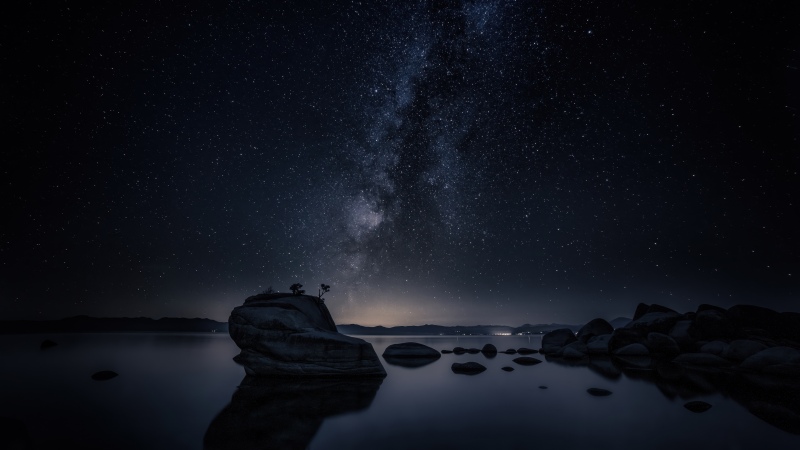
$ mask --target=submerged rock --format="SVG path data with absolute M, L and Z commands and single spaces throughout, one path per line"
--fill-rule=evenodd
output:
M 516 370 L 512 367 L 508 366 L 505 366 L 500 369 L 507 372 L 510 372 Z
M 476 362 L 468 362 L 464 363 L 452 363 L 451 370 L 455 373 L 459 374 L 474 375 L 480 373 L 486 370 L 486 367 Z
M 518 364 L 527 366 L 534 365 L 541 363 L 542 361 L 536 358 L 532 357 L 520 357 L 513 359 L 513 361 Z
M 708 403 L 701 401 L 692 401 L 685 404 L 684 403 L 684 407 L 690 411 L 697 413 L 701 413 L 708 410 L 713 406 Z
M 599 388 L 591 388 L 587 389 L 587 391 L 590 395 L 597 396 L 608 396 L 612 394 L 612 392 L 608 390 Z
M 103 370 L 105 371 L 101 371 L 94 373 L 91 377 L 92 379 L 98 381 L 104 381 L 109 380 L 118 376 L 116 372 L 108 370 Z
M 236 307 L 229 318 L 229 334 L 242 352 L 233 359 L 244 367 L 248 376 L 370 376 L 385 377 L 386 373 L 372 345 L 363 340 L 338 333 L 334 322 L 325 304 L 316 297 L 303 295 L 279 294 L 263 294 L 248 298 L 243 305 Z

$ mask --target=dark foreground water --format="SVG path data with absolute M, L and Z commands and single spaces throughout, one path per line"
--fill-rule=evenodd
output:
M 651 449 L 729 449 L 800 448 L 800 437 L 791 412 L 793 393 L 768 380 L 743 381 L 712 375 L 643 371 L 620 371 L 609 361 L 598 361 L 592 366 L 568 366 L 551 360 L 534 366 L 519 366 L 511 360 L 520 355 L 446 355 L 432 364 L 415 368 L 384 364 L 389 376 L 378 382 L 310 382 L 274 381 L 251 384 L 231 358 L 239 351 L 226 334 L 124 334 L 0 335 L 0 448 L 165 449 L 277 448 L 344 449 L 528 449 L 532 448 Z M 367 337 L 380 355 L 389 344 L 410 341 L 423 343 L 439 350 L 458 346 L 479 348 L 490 342 L 499 348 L 540 347 L 540 337 Z M 489 369 L 475 376 L 453 374 L 450 367 L 453 362 L 478 361 Z M 707 412 L 693 413 L 683 406 L 689 400 L 701 400 L 713 405 Z M 93 381 L 92 373 L 111 369 L 120 375 L 108 381 Z M 614 392 L 608 397 L 593 397 L 585 391 L 593 386 Z M 47 337 L 60 345 L 43 351 L 38 346 Z M 503 365 L 516 368 L 511 373 L 500 370 Z

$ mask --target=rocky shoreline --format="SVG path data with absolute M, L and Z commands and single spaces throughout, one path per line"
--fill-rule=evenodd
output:
M 658 363 L 669 362 L 690 368 L 724 370 L 765 374 L 783 377 L 800 377 L 800 313 L 781 313 L 762 307 L 750 305 L 737 305 L 727 309 L 705 304 L 698 307 L 696 311 L 682 314 L 661 305 L 640 303 L 637 307 L 632 321 L 625 326 L 615 329 L 603 319 L 595 319 L 586 324 L 575 334 L 569 329 L 554 330 L 544 335 L 540 352 L 550 357 L 571 360 L 587 359 L 596 356 L 610 356 L 620 364 L 637 368 L 655 368 Z

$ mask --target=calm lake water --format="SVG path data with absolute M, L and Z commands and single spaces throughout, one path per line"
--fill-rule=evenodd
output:
M 0 335 L 0 418 L 0 448 L 8 448 L 22 425 L 35 448 L 162 449 L 274 448 L 280 446 L 315 449 L 478 449 L 489 448 L 522 449 L 551 447 L 604 449 L 637 448 L 727 449 L 800 448 L 800 436 L 758 417 L 736 396 L 701 377 L 671 383 L 655 380 L 648 372 L 615 372 L 612 366 L 570 367 L 550 360 L 534 366 L 520 366 L 511 361 L 519 355 L 500 354 L 490 359 L 481 354 L 445 355 L 433 364 L 410 368 L 383 363 L 389 375 L 380 382 L 271 382 L 241 387 L 245 371 L 231 360 L 239 351 L 227 334 L 130 334 Z M 426 344 L 438 350 L 494 344 L 500 350 L 523 347 L 540 348 L 540 337 L 365 337 L 380 355 L 389 344 L 411 341 Z M 489 370 L 474 376 L 453 374 L 452 362 L 480 361 Z M 695 414 L 682 406 L 692 399 L 711 403 L 711 410 Z M 99 370 L 113 370 L 120 375 L 108 381 L 93 381 L 90 375 Z M 593 397 L 585 391 L 593 386 L 614 392 L 608 397 Z M 38 346 L 47 337 L 59 345 L 43 351 Z M 758 409 L 768 416 L 776 407 Z M 505 365 L 516 368 L 511 373 L 500 370 Z M 746 405 L 764 405 L 756 399 Z

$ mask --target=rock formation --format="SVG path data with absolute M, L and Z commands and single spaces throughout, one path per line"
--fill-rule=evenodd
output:
M 372 345 L 363 340 L 340 334 L 325 304 L 319 298 L 303 295 L 279 294 L 262 294 L 247 298 L 244 304 L 235 308 L 229 317 L 229 334 L 242 352 L 233 359 L 244 367 L 247 375 L 264 376 L 370 376 L 385 377 L 386 373 Z
M 632 321 L 625 326 L 609 332 L 610 325 L 602 319 L 593 320 L 580 329 L 577 338 L 569 329 L 559 329 L 543 335 L 541 352 L 552 358 L 571 360 L 590 359 L 610 354 L 619 365 L 640 369 L 652 369 L 659 363 L 668 362 L 692 368 L 716 368 L 745 373 L 756 373 L 787 377 L 800 377 L 800 315 L 796 313 L 779 313 L 759 306 L 739 305 L 726 309 L 706 304 L 700 305 L 696 311 L 682 314 L 661 305 L 642 304 L 637 305 Z

